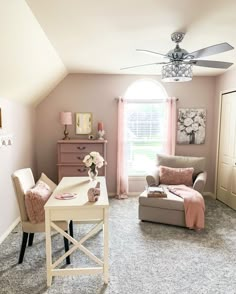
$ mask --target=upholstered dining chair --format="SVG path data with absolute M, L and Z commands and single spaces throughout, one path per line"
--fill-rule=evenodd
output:
M 25 251 L 27 244 L 28 240 L 28 246 L 32 246 L 33 244 L 34 233 L 41 232 L 45 232 L 45 222 L 34 223 L 30 222 L 27 212 L 25 204 L 25 196 L 27 191 L 35 186 L 35 182 L 33 174 L 31 168 L 26 168 L 15 171 L 12 175 L 12 177 L 19 207 L 21 222 L 23 234 L 22 237 L 22 241 L 19 258 L 18 262 L 19 264 L 23 262 Z M 58 221 L 57 225 L 66 232 L 68 231 L 68 223 L 65 221 Z M 69 251 L 69 243 L 68 239 L 64 237 L 64 243 L 65 251 Z M 70 256 L 66 256 L 66 263 L 70 265 Z

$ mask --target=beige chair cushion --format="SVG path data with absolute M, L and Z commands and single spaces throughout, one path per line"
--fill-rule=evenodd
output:
M 177 210 L 184 211 L 184 203 L 182 198 L 177 196 L 173 194 L 168 192 L 167 194 L 167 198 L 157 198 L 147 197 L 146 192 L 144 192 L 140 195 L 139 200 L 139 205 L 149 207 L 154 207 L 164 209 L 173 210 Z

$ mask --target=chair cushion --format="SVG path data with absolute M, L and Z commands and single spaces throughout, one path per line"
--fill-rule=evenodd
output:
M 142 193 L 139 198 L 139 205 L 142 206 L 157 208 L 169 210 L 175 210 L 184 211 L 184 202 L 182 198 L 173 194 L 174 193 L 167 192 L 167 198 L 153 198 L 147 197 L 147 195 L 146 191 Z
M 53 192 L 57 186 L 56 184 L 43 173 L 42 172 L 39 180 L 42 181 L 48 185 Z
M 40 180 L 39 180 L 34 187 L 28 190 L 25 195 L 25 203 L 26 209 L 30 222 L 35 223 L 45 222 L 44 221 L 45 219 L 44 206 L 47 201 L 52 193 L 52 191 L 50 187 L 44 182 Z
M 164 166 L 160 166 L 160 184 L 171 185 L 178 185 L 182 184 L 187 186 L 191 186 L 193 185 L 193 181 L 192 180 L 194 168 L 173 168 Z

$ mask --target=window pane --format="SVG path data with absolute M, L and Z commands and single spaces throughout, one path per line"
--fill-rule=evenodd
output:
M 163 144 L 165 144 L 166 132 L 167 128 L 166 123 L 166 103 L 128 103 L 125 110 L 126 124 L 126 145 L 127 149 L 128 161 L 128 175 L 145 175 L 155 163 L 156 158 L 156 154 L 163 151 Z

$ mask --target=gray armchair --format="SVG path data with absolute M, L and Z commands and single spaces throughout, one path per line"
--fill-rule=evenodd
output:
M 206 185 L 207 174 L 205 170 L 205 158 L 203 157 L 171 156 L 158 154 L 157 157 L 157 163 L 155 169 L 148 175 L 147 175 L 146 179 L 148 186 L 159 185 L 159 170 L 158 166 L 161 166 L 159 165 L 175 168 L 185 168 L 192 167 L 194 168 L 193 177 L 193 189 L 201 193 L 204 191 L 205 183 Z

